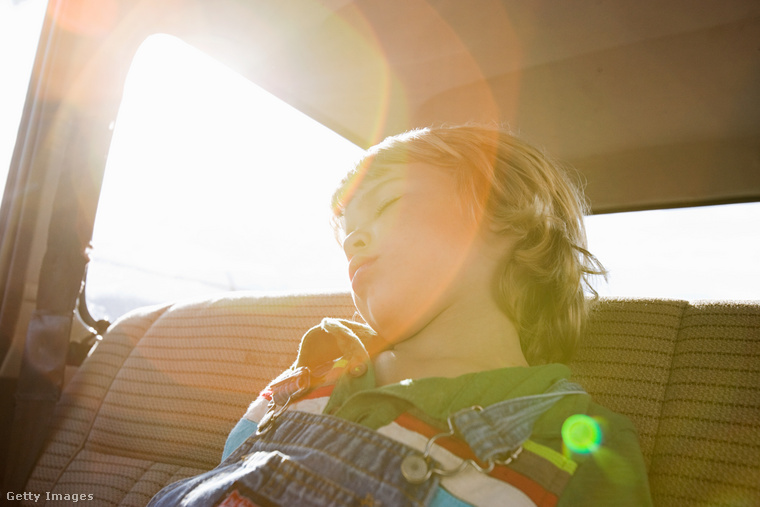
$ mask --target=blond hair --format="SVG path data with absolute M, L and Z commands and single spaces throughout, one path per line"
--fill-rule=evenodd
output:
M 514 248 L 502 267 L 498 283 L 498 301 L 501 308 L 517 327 L 523 353 L 530 364 L 568 361 L 577 347 L 590 302 L 585 291 L 595 300 L 598 295 L 589 282 L 590 275 L 605 275 L 605 269 L 588 250 L 583 219 L 588 207 L 579 185 L 574 184 L 561 166 L 536 148 L 518 139 L 505 129 L 483 126 L 466 125 L 419 129 L 389 138 L 370 149 L 333 195 L 332 201 L 336 227 L 340 231 L 342 213 L 357 185 L 368 178 L 374 178 L 382 166 L 420 162 L 430 164 L 452 172 L 457 178 L 461 191 L 461 197 L 474 218 L 483 220 L 492 231 L 513 237 Z

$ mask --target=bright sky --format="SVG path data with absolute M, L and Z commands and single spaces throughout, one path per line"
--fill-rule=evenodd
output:
M 309 291 L 349 289 L 344 258 L 329 226 L 329 200 L 333 190 L 361 153 L 361 149 L 177 38 L 154 34 L 139 49 L 129 75 L 112 142 L 93 239 L 93 259 L 88 286 L 89 299 L 141 290 L 157 301 L 232 289 Z
M 730 205 L 612 214 L 587 217 L 586 223 L 590 249 L 602 262 L 610 272 L 609 283 L 598 287 L 599 292 L 604 295 L 693 299 L 741 299 L 760 300 L 760 203 Z
M 136 306 L 236 289 L 291 291 L 348 290 L 345 262 L 328 226 L 330 194 L 361 151 L 354 145 L 182 41 L 165 35 L 154 35 L 143 44 L 131 68 L 110 151 L 93 240 L 93 258 L 88 277 L 88 299 L 94 315 L 114 317 Z M 609 285 L 597 284 L 602 295 L 685 298 L 760 299 L 760 203 L 595 216 L 587 220 L 590 248 L 610 271 Z M 4 171 L 9 163 L 46 2 L 38 0 L 0 2 L 0 60 L 7 76 L 0 82 L 0 171 Z
M 47 1 L 43 0 L 0 0 L 0 65 L 2 78 L 0 80 L 0 180 L 3 188 L 14 147 L 17 132 L 25 98 Z
M 348 290 L 345 263 L 328 226 L 328 199 L 338 182 L 362 150 L 214 60 L 176 38 L 158 35 L 149 38 L 140 49 L 131 69 L 112 144 L 93 242 L 95 248 L 88 287 L 90 299 L 114 299 L 132 293 L 148 294 L 157 301 L 205 294 L 209 291 L 239 289 L 299 291 Z M 760 299 L 760 247 L 756 231 L 760 230 L 760 204 L 741 205 L 594 216 L 587 221 L 591 249 L 610 270 L 609 284 L 597 284 L 602 295 L 687 298 Z

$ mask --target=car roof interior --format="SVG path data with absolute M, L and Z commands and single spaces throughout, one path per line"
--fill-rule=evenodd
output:
M 52 55 L 51 68 L 60 97 L 115 114 L 130 61 L 140 43 L 153 32 L 174 35 L 230 66 L 244 76 L 364 148 L 389 135 L 433 123 L 500 122 L 578 169 L 588 181 L 587 190 L 595 212 L 602 212 L 750 201 L 760 198 L 760 64 L 760 5 L 751 0 L 687 2 L 577 0 L 570 2 L 499 0 L 460 2 L 436 0 L 325 0 L 297 2 L 179 0 L 159 2 L 114 1 L 106 2 L 84 36 L 75 27 L 58 31 L 57 47 L 66 50 Z

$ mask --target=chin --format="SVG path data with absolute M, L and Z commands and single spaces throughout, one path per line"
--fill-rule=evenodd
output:
M 434 310 L 438 307 L 437 302 L 425 305 L 419 302 L 419 298 L 409 298 L 394 297 L 390 298 L 366 297 L 362 299 L 354 294 L 353 297 L 356 308 L 366 323 L 387 343 L 394 345 L 407 340 L 415 335 L 427 325 L 434 318 Z
M 399 319 L 400 312 L 391 312 L 378 315 L 377 313 L 368 316 L 369 320 L 365 319 L 382 340 L 387 343 L 389 347 L 405 341 L 415 335 L 422 326 L 414 319 L 409 318 L 405 321 Z M 383 315 L 389 315 L 387 319 L 382 318 Z

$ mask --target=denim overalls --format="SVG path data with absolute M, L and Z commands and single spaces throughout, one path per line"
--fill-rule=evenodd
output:
M 363 426 L 333 416 L 293 411 L 282 411 L 264 432 L 251 436 L 215 469 L 198 476 L 179 481 L 160 491 L 151 501 L 150 506 L 316 506 L 383 506 L 428 505 L 438 490 L 440 475 L 456 474 L 458 470 L 443 470 L 425 454 Z M 475 407 L 458 412 L 449 418 L 450 432 L 442 435 L 456 434 L 466 442 L 481 462 L 506 464 L 513 459 L 518 459 L 522 444 L 530 437 L 535 420 L 564 396 L 585 393 L 581 387 L 564 379 L 555 383 L 544 393 L 507 400 L 485 408 Z M 470 465 L 482 469 L 474 461 Z

